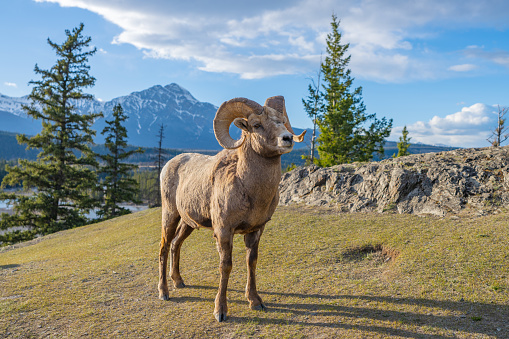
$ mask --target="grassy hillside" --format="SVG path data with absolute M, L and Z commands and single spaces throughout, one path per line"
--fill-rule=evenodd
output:
M 170 293 L 171 301 L 165 302 L 157 298 L 157 269 L 160 226 L 160 209 L 154 209 L 51 235 L 36 241 L 2 249 L 0 255 L 0 337 L 110 338 L 211 337 L 235 338 L 252 337 L 282 338 L 331 337 L 364 338 L 368 337 L 509 338 L 509 250 L 508 213 L 479 217 L 423 218 L 411 215 L 383 214 L 333 214 L 325 210 L 286 207 L 278 209 L 262 237 L 258 265 L 258 291 L 268 307 L 266 312 L 249 310 L 243 294 L 246 273 L 242 238 L 236 235 L 234 249 L 234 265 L 228 291 L 230 319 L 225 323 L 217 323 L 212 314 L 218 279 L 218 257 L 211 231 L 196 230 L 183 245 L 181 271 L 188 287 Z

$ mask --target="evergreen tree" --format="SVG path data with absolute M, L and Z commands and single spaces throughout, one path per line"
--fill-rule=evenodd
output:
M 107 174 L 102 184 L 104 191 L 104 204 L 97 213 L 103 220 L 130 213 L 131 211 L 118 205 L 123 202 L 130 202 L 141 203 L 135 198 L 139 189 L 137 181 L 129 174 L 139 166 L 125 163 L 121 161 L 128 159 L 131 155 L 145 152 L 140 148 L 128 151 L 124 150 L 127 146 L 127 131 L 123 124 L 128 117 L 124 112 L 121 105 L 117 104 L 113 110 L 113 120 L 110 121 L 106 120 L 107 125 L 100 134 L 106 135 L 105 145 L 110 153 L 98 156 L 106 164 L 101 167 L 101 173 Z
M 4 177 L 8 174 L 6 167 L 9 166 L 14 166 L 18 163 L 17 162 L 16 160 L 10 160 L 0 159 L 0 182 L 2 181 Z M 12 187 L 9 186 L 8 188 L 21 188 L 21 185 L 17 184 L 19 185 L 15 185 Z
M 398 149 L 398 153 L 396 157 L 398 157 L 410 155 L 410 153 L 408 149 L 411 144 L 410 143 L 411 138 L 408 138 L 408 131 L 406 126 L 404 126 L 401 137 L 399 137 L 399 141 L 397 144 Z
M 384 151 L 383 147 L 385 138 L 389 136 L 392 125 L 392 119 L 388 120 L 384 118 L 378 120 L 375 114 L 366 114 L 366 109 L 362 99 L 362 86 L 352 89 L 353 79 L 350 71 L 347 67 L 350 61 L 351 56 L 345 56 L 350 44 L 342 44 L 339 29 L 339 21 L 334 14 L 331 21 L 332 32 L 327 35 L 327 56 L 321 66 L 324 82 L 322 94 L 324 101 L 323 111 L 319 114 L 318 125 L 321 133 L 318 139 L 318 150 L 320 158 L 318 164 L 322 166 L 329 166 L 357 161 L 368 161 L 372 159 L 374 151 L 382 155 Z M 368 127 L 367 124 L 372 121 Z
M 2 193 L 0 199 L 9 200 L 14 206 L 15 215 L 2 214 L 0 224 L 0 228 L 5 229 L 16 226 L 24 226 L 24 231 L 11 232 L 0 236 L 1 242 L 13 242 L 30 239 L 39 234 L 46 234 L 86 224 L 88 220 L 86 214 L 97 205 L 97 201 L 92 198 L 91 194 L 97 187 L 97 177 L 94 169 L 98 164 L 89 146 L 95 133 L 91 128 L 94 119 L 102 115 L 92 113 L 80 115 L 75 106 L 77 100 L 93 99 L 91 95 L 83 93 L 83 89 L 94 85 L 96 79 L 89 74 L 88 58 L 96 52 L 95 48 L 89 48 L 91 38 L 82 36 L 84 26 L 81 24 L 71 31 L 65 30 L 67 40 L 60 45 L 48 39 L 48 43 L 57 55 L 57 62 L 50 70 L 44 70 L 35 65 L 35 73 L 41 75 L 41 80 L 29 81 L 34 86 L 29 97 L 31 104 L 23 106 L 24 111 L 32 118 L 42 120 L 42 132 L 32 137 L 18 134 L 17 139 L 20 144 L 26 144 L 28 148 L 41 150 L 36 161 L 20 160 L 18 166 L 7 166 L 8 173 L 2 181 L 2 186 L 13 185 L 22 182 L 24 187 L 34 189 L 34 194 L 30 196 L 18 196 L 11 194 Z

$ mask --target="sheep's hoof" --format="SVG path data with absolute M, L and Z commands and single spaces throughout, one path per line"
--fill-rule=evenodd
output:
M 180 282 L 176 284 L 175 283 L 175 288 L 179 289 L 182 288 L 186 287 L 187 286 L 183 283 L 185 282 Z
M 160 298 L 159 299 L 166 301 L 169 301 L 170 299 L 168 295 L 162 295 L 158 297 Z
M 218 322 L 222 322 L 227 320 L 227 314 L 223 313 L 215 313 L 214 315 L 215 317 Z
M 267 307 L 263 304 L 259 304 L 261 305 L 251 306 L 252 311 L 253 310 L 262 311 L 266 311 L 267 309 Z

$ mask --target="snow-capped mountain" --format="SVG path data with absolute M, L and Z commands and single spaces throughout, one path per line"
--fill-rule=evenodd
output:
M 13 114 L 17 116 L 26 116 L 22 109 L 22 105 L 28 105 L 29 103 L 27 96 L 18 98 L 10 97 L 0 94 L 0 111 L 5 112 L 7 112 Z
M 104 143 L 104 138 L 101 132 L 105 126 L 105 120 L 111 120 L 114 106 L 119 103 L 129 118 L 125 123 L 127 130 L 129 144 L 144 147 L 156 147 L 158 142 L 157 136 L 160 126 L 164 124 L 164 131 L 163 148 L 170 148 L 204 150 L 218 150 L 222 149 L 215 138 L 213 131 L 213 120 L 218 107 L 206 102 L 201 102 L 194 98 L 191 93 L 177 84 L 173 83 L 163 87 L 159 85 L 105 102 L 94 100 L 86 100 L 76 101 L 74 105 L 80 114 L 102 112 L 104 117 L 97 120 L 93 127 L 97 132 L 95 139 L 95 143 Z M 27 97 L 10 97 L 0 94 L 0 131 L 19 133 L 34 135 L 41 131 L 41 121 L 32 119 L 26 115 L 22 109 L 23 104 L 30 104 Z M 302 148 L 310 144 L 311 131 L 308 131 L 305 142 L 295 145 L 295 148 Z M 232 137 L 240 137 L 240 130 L 232 127 Z M 303 130 L 294 127 L 295 133 L 300 134 Z
M 218 107 L 211 104 L 198 101 L 185 89 L 173 83 L 166 86 L 157 85 L 139 92 L 134 92 L 129 95 L 117 98 L 105 103 L 96 102 L 88 103 L 96 106 L 80 107 L 80 111 L 102 111 L 105 117 L 97 121 L 94 127 L 99 133 L 104 128 L 105 120 L 110 120 L 113 108 L 116 104 L 120 104 L 129 118 L 126 122 L 128 133 L 129 143 L 137 146 L 152 147 L 157 145 L 157 133 L 162 123 L 164 127 L 164 136 L 163 145 L 168 148 L 220 149 L 221 148 L 215 139 L 212 128 L 212 122 Z M 98 135 L 97 142 L 103 142 L 102 135 Z
M 31 134 L 32 135 L 40 132 L 42 127 L 41 122 L 33 120 L 26 115 L 22 109 L 22 105 L 29 104 L 29 101 L 26 96 L 18 98 L 14 97 L 10 97 L 0 94 L 0 130 L 19 133 Z
M 90 112 L 103 112 L 104 118 L 99 118 L 93 126 L 97 133 L 95 140 L 99 143 L 103 142 L 104 138 L 100 133 L 105 125 L 105 120 L 110 120 L 114 106 L 119 103 L 129 118 L 125 123 L 128 133 L 129 144 L 147 147 L 155 147 L 157 143 L 157 133 L 162 123 L 164 127 L 164 135 L 163 146 L 168 148 L 221 149 L 215 138 L 212 128 L 212 123 L 217 107 L 209 103 L 201 102 L 195 99 L 190 92 L 176 84 L 173 83 L 164 87 L 159 85 L 105 102 L 94 100 L 83 100 L 75 103 L 76 109 L 82 114 Z M 16 98 L 0 95 L 0 130 L 19 133 L 32 134 L 40 133 L 41 123 L 26 116 L 20 105 L 29 103 L 27 97 Z

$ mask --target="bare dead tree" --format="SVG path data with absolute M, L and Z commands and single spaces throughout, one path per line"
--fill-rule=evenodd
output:
M 161 124 L 158 132 L 156 135 L 158 142 L 157 153 L 154 157 L 154 163 L 157 174 L 154 188 L 156 192 L 155 201 L 151 204 L 151 207 L 157 206 L 161 206 L 161 193 L 159 187 L 159 177 L 162 169 L 166 161 L 167 152 L 162 146 L 162 141 L 164 137 L 164 126 L 165 125 Z
M 313 131 L 312 138 L 311 157 L 311 162 L 313 165 L 314 161 L 315 146 L 316 136 L 316 131 L 317 107 L 319 99 L 319 91 L 320 85 L 321 69 L 318 73 L 318 81 L 316 86 L 315 87 L 314 107 L 313 108 L 314 115 L 313 120 Z M 313 84 L 314 86 L 314 81 Z
M 320 83 L 322 70 L 320 69 L 317 73 L 317 83 L 315 83 L 314 79 L 310 77 L 311 83 L 308 88 L 309 94 L 307 98 L 302 100 L 305 109 L 308 115 L 313 121 L 313 132 L 311 140 L 310 160 L 311 164 L 314 163 L 314 159 L 316 138 L 316 130 L 317 120 L 319 113 L 323 111 L 322 95 L 320 92 Z M 320 64 L 323 62 L 320 58 Z
M 486 140 L 491 143 L 491 145 L 495 147 L 499 147 L 502 142 L 506 141 L 509 137 L 509 132 L 508 134 L 509 126 L 505 125 L 506 120 L 505 116 L 509 110 L 509 107 L 502 107 L 498 104 L 498 112 L 497 127 L 492 131 L 492 135 Z

